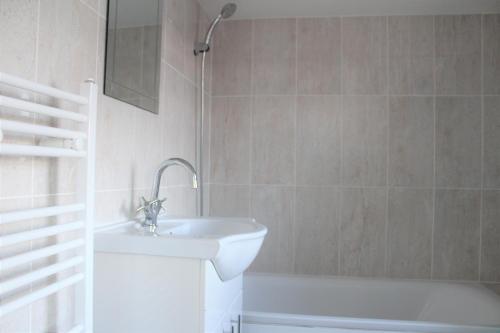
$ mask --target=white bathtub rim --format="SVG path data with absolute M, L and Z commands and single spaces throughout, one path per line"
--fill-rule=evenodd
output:
M 387 277 L 370 277 L 354 276 L 332 275 L 319 275 L 297 274 L 293 274 L 250 272 L 245 272 L 243 277 L 254 278 L 269 278 L 273 279 L 278 278 L 284 278 L 292 280 L 313 280 L 317 283 L 328 283 L 329 280 L 346 281 L 352 282 L 357 281 L 364 281 L 382 283 L 400 283 L 413 282 L 425 285 L 445 285 L 472 286 L 478 288 L 483 289 L 489 293 L 494 294 L 496 293 L 484 285 L 487 284 L 498 284 L 498 282 L 492 281 L 466 280 L 457 280 L 437 279 L 439 280 L 420 278 L 409 278 Z
M 378 319 L 372 319 L 348 317 L 322 316 L 315 316 L 295 314 L 265 312 L 249 311 L 243 311 L 243 319 L 244 323 L 259 324 L 312 327 L 331 328 L 371 330 L 389 330 L 395 332 L 450 333 L 500 333 L 500 327 L 486 326 L 455 325 L 443 323 L 419 321 L 409 321 Z

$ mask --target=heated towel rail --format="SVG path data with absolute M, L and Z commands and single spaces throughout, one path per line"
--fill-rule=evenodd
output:
M 73 214 L 79 218 L 72 222 L 55 224 L 39 228 L 32 228 L 27 231 L 3 234 L 0 237 L 0 254 L 3 248 L 25 242 L 30 242 L 49 237 L 58 239 L 71 232 L 79 235 L 68 240 L 52 242 L 49 246 L 39 247 L 30 246 L 26 252 L 17 252 L 11 256 L 0 256 L 0 272 L 19 267 L 24 264 L 34 264 L 37 260 L 52 259 L 51 264 L 36 268 L 0 282 L 0 319 L 10 313 L 71 286 L 75 286 L 74 308 L 77 324 L 67 332 L 74 333 L 83 332 L 92 333 L 93 317 L 93 232 L 95 169 L 95 141 L 97 98 L 97 86 L 93 80 L 87 80 L 82 85 L 80 94 L 74 94 L 0 72 L 0 84 L 31 93 L 78 106 L 77 112 L 21 99 L 0 95 L 0 110 L 19 111 L 23 114 L 29 113 L 77 124 L 78 130 L 65 129 L 28 122 L 9 120 L 0 118 L 0 156 L 25 156 L 51 158 L 76 158 L 82 163 L 83 171 L 77 202 L 65 205 L 59 205 L 23 210 L 0 212 L 0 227 L 37 218 L 57 217 L 66 214 Z M 27 135 L 41 140 L 39 145 L 15 144 L 6 139 L 11 135 Z M 38 287 L 36 283 L 44 279 L 57 277 L 58 273 L 65 273 L 64 277 Z M 62 143 L 58 146 L 42 144 L 51 140 L 58 140 Z

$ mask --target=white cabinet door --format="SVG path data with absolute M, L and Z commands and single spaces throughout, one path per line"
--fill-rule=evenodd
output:
M 204 313 L 205 333 L 237 333 L 233 324 L 238 322 L 238 318 L 241 314 L 242 306 L 242 275 L 228 281 L 221 281 L 212 264 L 208 260 L 205 265 L 204 282 Z

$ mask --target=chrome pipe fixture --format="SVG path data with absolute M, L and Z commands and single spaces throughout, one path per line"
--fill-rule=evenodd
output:
M 142 197 L 142 205 L 137 210 L 137 212 L 142 211 L 144 212 L 144 220 L 142 224 L 143 226 L 148 228 L 150 232 L 155 232 L 157 228 L 157 219 L 162 207 L 162 203 L 167 199 L 159 199 L 159 192 L 162 176 L 165 170 L 171 166 L 177 165 L 183 167 L 192 174 L 192 189 L 198 189 L 198 177 L 195 169 L 189 162 L 181 158 L 171 158 L 162 162 L 156 171 L 150 199 L 149 201 Z
M 222 20 L 231 17 L 235 12 L 237 8 L 236 4 L 232 3 L 227 3 L 222 9 L 219 15 L 212 21 L 206 34 L 204 41 L 195 43 L 194 48 L 194 56 L 202 55 L 199 96 L 200 106 L 200 115 L 197 119 L 196 144 L 196 169 L 198 173 L 199 189 L 197 195 L 197 215 L 202 216 L 204 212 L 203 203 L 203 163 L 202 165 L 203 157 L 203 149 L 204 125 L 205 103 L 204 95 L 205 89 L 205 66 L 206 54 L 210 49 L 210 45 L 215 28 Z
M 237 8 L 236 4 L 232 3 L 227 3 L 222 9 L 220 13 L 212 22 L 206 34 L 203 42 L 199 42 L 195 43 L 194 52 L 195 55 L 202 53 L 208 52 L 210 49 L 210 45 L 213 33 L 214 30 L 221 20 L 230 18 L 235 12 Z

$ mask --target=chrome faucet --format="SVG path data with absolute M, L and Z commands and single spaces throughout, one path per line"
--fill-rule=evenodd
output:
M 162 162 L 156 171 L 150 201 L 141 196 L 142 204 L 137 210 L 136 212 L 143 211 L 145 217 L 142 226 L 148 228 L 150 232 L 155 232 L 157 228 L 157 219 L 162 207 L 162 203 L 167 199 L 160 199 L 158 198 L 162 174 L 165 170 L 171 166 L 178 165 L 183 167 L 192 174 L 192 185 L 193 189 L 198 189 L 197 174 L 193 166 L 187 161 L 181 158 L 171 158 Z

